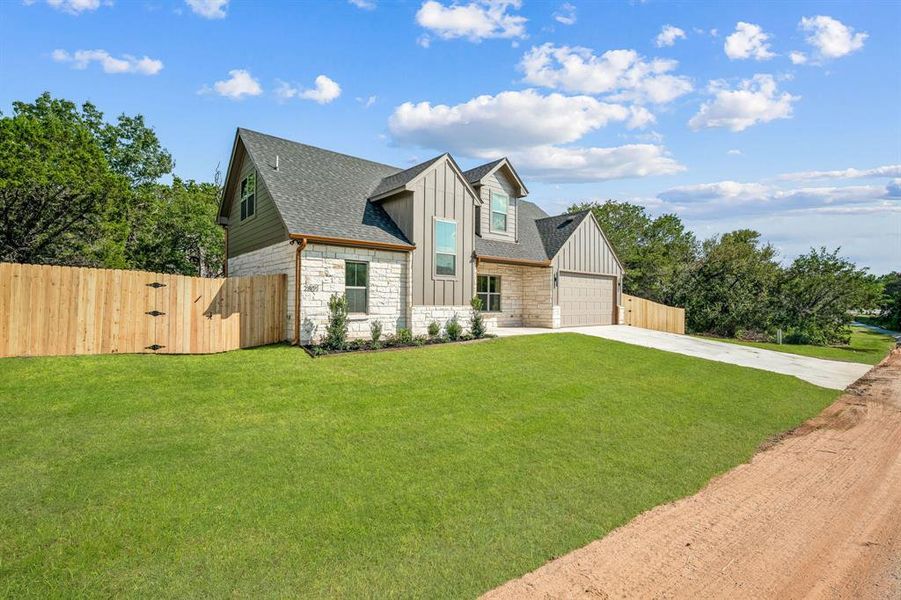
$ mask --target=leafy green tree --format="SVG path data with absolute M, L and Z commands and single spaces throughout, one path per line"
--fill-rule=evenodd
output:
M 700 258 L 691 266 L 679 291 L 677 303 L 685 307 L 687 327 L 692 331 L 732 337 L 741 332 L 766 332 L 772 323 L 772 297 L 779 278 L 780 268 L 775 260 L 776 252 L 770 244 L 762 244 L 758 231 L 738 230 L 705 241 L 702 245 Z
M 54 101 L 44 110 L 33 110 L 35 106 L 17 102 L 13 104 L 13 116 L 0 118 L 0 256 L 0 260 L 20 262 L 74 264 L 92 262 L 91 258 L 104 244 L 104 217 L 128 193 L 127 179 L 112 170 L 100 145 L 88 125 L 70 102 Z
M 672 304 L 678 294 L 678 289 L 697 253 L 698 245 L 694 236 L 676 215 L 668 214 L 652 219 L 645 208 L 631 203 L 608 200 L 603 203 L 589 203 L 571 206 L 569 212 L 576 212 L 588 209 L 594 214 L 626 270 L 623 282 L 624 292 L 663 303 Z
M 850 324 L 853 319 L 851 311 L 877 308 L 883 289 L 878 279 L 848 260 L 839 256 L 839 249 L 830 252 L 820 247 L 796 258 L 790 266 L 781 273 L 774 309 L 774 323 L 788 332 L 786 340 L 792 343 L 832 344 L 847 343 L 850 339 Z
M 879 323 L 884 327 L 897 331 L 901 331 L 901 272 L 896 271 L 883 276 L 881 280 L 884 289 L 882 298 L 880 302 Z

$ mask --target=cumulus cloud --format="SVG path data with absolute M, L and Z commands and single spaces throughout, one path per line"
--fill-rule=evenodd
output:
M 770 36 L 765 33 L 759 25 L 743 22 L 738 22 L 734 33 L 727 36 L 724 46 L 725 53 L 731 60 L 739 60 L 752 58 L 759 61 L 769 59 L 776 55 L 770 51 L 768 40 Z
M 848 169 L 821 171 L 815 170 L 789 173 L 780 175 L 778 179 L 785 180 L 802 180 L 825 179 L 851 179 L 881 177 L 901 177 L 901 164 L 895 165 L 887 165 L 866 169 L 846 168 Z
M 114 74 L 129 73 L 145 75 L 156 75 L 164 68 L 162 61 L 144 56 L 140 58 L 127 54 L 117 58 L 112 56 L 105 50 L 98 49 L 90 50 L 76 50 L 73 54 L 61 49 L 55 49 L 51 55 L 52 59 L 57 62 L 72 64 L 73 68 L 80 69 L 85 69 L 92 63 L 97 63 L 105 73 Z
M 47 5 L 57 10 L 74 15 L 78 15 L 83 12 L 96 10 L 103 4 L 109 5 L 111 2 L 101 2 L 101 0 L 46 0 Z M 36 0 L 25 0 L 26 5 L 34 4 Z
M 825 60 L 838 58 L 854 52 L 862 48 L 869 34 L 863 32 L 855 33 L 854 29 L 829 16 L 818 15 L 818 16 L 802 18 L 798 27 L 809 34 L 805 40 L 815 49 L 817 60 Z
M 262 88 L 258 81 L 254 78 L 248 70 L 242 69 L 229 70 L 229 77 L 228 79 L 215 82 L 211 88 L 204 86 L 199 93 L 215 93 L 233 100 L 240 100 L 248 96 L 257 96 L 263 93 Z
M 377 5 L 375 0 L 347 0 L 352 4 L 357 7 L 364 10 L 374 10 Z
M 572 4 L 568 2 L 563 3 L 558 11 L 554 13 L 554 19 L 558 22 L 564 25 L 573 25 L 577 22 L 576 7 Z
M 685 167 L 672 158 L 662 146 L 650 144 L 631 144 L 615 147 L 572 147 L 538 146 L 518 151 L 512 151 L 507 154 L 518 170 L 528 174 L 531 178 L 554 183 L 570 183 L 596 181 L 673 174 L 683 171 Z
M 792 51 L 789 56 L 792 63 L 798 65 L 807 63 L 808 58 L 804 52 L 796 51 Z
M 670 74 L 679 65 L 676 60 L 655 59 L 647 60 L 633 50 L 610 50 L 597 57 L 590 49 L 581 47 L 557 46 L 548 43 L 533 48 L 524 55 L 520 63 L 526 82 L 544 87 L 585 94 L 615 94 L 611 99 L 617 101 L 630 101 L 663 104 L 670 102 L 692 90 L 692 85 L 689 78 Z
M 735 132 L 740 132 L 756 124 L 768 122 L 777 119 L 783 119 L 792 117 L 792 105 L 801 97 L 778 91 L 776 81 L 771 75 L 757 74 L 750 79 L 742 80 L 736 89 L 729 89 L 724 81 L 712 81 L 707 90 L 713 95 L 713 99 L 702 104 L 698 113 L 689 120 L 688 124 L 693 129 L 725 127 Z
M 660 32 L 655 39 L 655 43 L 657 47 L 665 47 L 673 46 L 677 39 L 685 39 L 686 35 L 684 31 L 677 27 L 668 24 L 663 26 Z
M 293 86 L 286 82 L 280 82 L 275 92 L 278 97 L 284 100 L 293 98 L 297 98 L 315 101 L 320 104 L 326 104 L 331 102 L 339 97 L 341 93 L 341 88 L 339 84 L 325 75 L 320 75 L 314 81 L 315 85 L 313 88 L 305 89 Z M 375 97 L 371 97 L 371 101 L 375 102 Z M 367 107 L 372 104 L 366 104 Z
M 426 0 L 416 14 L 416 21 L 424 29 L 442 39 L 463 38 L 476 43 L 489 38 L 523 38 L 526 34 L 525 26 L 527 19 L 510 11 L 521 8 L 521 0 L 476 0 L 467 4 L 452 4 L 447 6 L 435 0 Z M 428 42 L 420 38 L 419 43 L 427 48 Z
M 208 19 L 223 19 L 226 15 L 226 11 L 230 0 L 185 0 L 187 4 L 195 14 Z

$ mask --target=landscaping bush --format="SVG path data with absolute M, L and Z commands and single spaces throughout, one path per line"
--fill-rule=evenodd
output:
M 413 339 L 412 333 L 410 329 L 404 328 L 399 328 L 394 338 L 395 345 L 409 345 L 412 343 Z
M 440 325 L 437 321 L 433 321 L 428 324 L 427 329 L 428 334 L 430 338 L 436 338 L 440 333 Z
M 374 344 L 379 342 L 382 334 L 382 325 L 381 321 L 377 320 L 370 323 L 371 340 Z
M 446 324 L 445 329 L 449 340 L 454 341 L 459 340 L 463 332 L 462 326 L 459 322 L 458 318 L 455 314 Z
M 343 295 L 333 294 L 329 300 L 329 317 L 325 336 L 322 345 L 331 350 L 339 350 L 343 349 L 346 343 L 347 335 L 347 303 L 346 299 Z
M 482 301 L 476 296 L 471 300 L 472 314 L 470 321 L 470 331 L 473 337 L 476 339 L 482 338 L 486 332 L 486 327 L 482 313 Z

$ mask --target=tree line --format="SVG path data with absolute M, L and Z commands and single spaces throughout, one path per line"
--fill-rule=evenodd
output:
M 13 102 L 11 116 L 0 115 L 0 261 L 134 269 L 198 276 L 220 276 L 224 252 L 223 232 L 215 222 L 221 190 L 217 171 L 213 182 L 186 181 L 174 175 L 175 162 L 142 116 L 121 115 L 112 123 L 90 102 L 81 106 L 45 93 L 32 102 Z M 652 217 L 642 206 L 612 201 L 571 206 L 570 211 L 590 209 L 599 221 L 625 267 L 624 292 L 685 309 L 688 330 L 728 337 L 771 337 L 780 328 L 788 341 L 828 344 L 847 342 L 853 311 L 875 311 L 875 321 L 891 329 L 901 329 L 901 272 L 878 278 L 839 255 L 839 250 L 812 249 L 786 266 L 780 265 L 775 249 L 752 230 L 738 230 L 699 242 L 675 214 Z
M 174 160 L 142 116 L 121 115 L 111 124 L 91 102 L 78 107 L 72 102 L 44 93 L 32 103 L 13 102 L 11 116 L 0 115 L 0 261 L 135 269 L 211 277 L 220 274 L 223 256 L 223 233 L 216 220 L 220 189 L 218 182 L 209 183 L 184 180 L 174 175 Z
M 893 329 L 901 329 L 901 272 L 878 278 L 840 255 L 840 249 L 813 248 L 787 265 L 780 264 L 775 248 L 762 240 L 760 233 L 747 229 L 732 231 L 700 242 L 673 213 L 653 218 L 641 205 L 611 201 L 570 206 L 570 212 L 592 210 L 625 267 L 623 286 L 626 293 L 686 309 L 686 327 L 692 332 L 727 337 L 769 340 L 781 329 L 788 343 L 841 344 L 850 340 L 850 324 L 857 313 L 874 312 L 874 322 Z

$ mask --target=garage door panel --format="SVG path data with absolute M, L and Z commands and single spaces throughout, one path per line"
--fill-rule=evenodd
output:
M 615 286 L 615 277 L 568 273 L 561 273 L 559 280 L 559 292 L 561 315 L 561 326 L 567 327 L 589 325 L 605 325 L 613 323 L 613 318 Z

